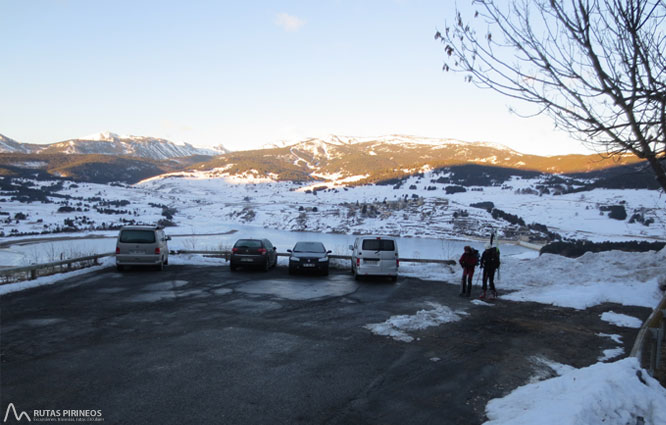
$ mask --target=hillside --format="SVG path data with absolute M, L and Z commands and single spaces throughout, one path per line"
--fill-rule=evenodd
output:
M 72 154 L 23 154 L 19 153 L 9 154 L 0 154 L 0 175 L 15 177 L 25 177 L 43 179 L 60 178 L 97 183 L 123 182 L 132 184 L 144 179 L 158 175 L 179 170 L 201 160 L 209 159 L 209 156 L 198 156 L 158 161 L 147 159 L 96 154 L 92 155 Z
M 522 154 L 503 146 L 484 143 L 463 142 L 446 139 L 427 139 L 404 136 L 392 136 L 371 140 L 332 136 L 327 139 L 310 139 L 293 145 L 230 153 L 192 167 L 195 171 L 210 171 L 214 175 L 251 175 L 257 178 L 271 178 L 275 180 L 312 181 L 316 180 L 360 184 L 374 183 L 391 179 L 399 178 L 426 170 L 469 164 L 474 164 L 545 173 L 581 173 L 638 163 L 638 158 L 625 156 L 619 160 L 604 159 L 598 155 L 564 155 L 549 157 Z

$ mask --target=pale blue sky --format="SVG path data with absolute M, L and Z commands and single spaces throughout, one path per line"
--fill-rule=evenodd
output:
M 361 136 L 400 134 L 502 143 L 524 153 L 553 154 L 588 151 L 565 134 L 555 131 L 549 118 L 523 119 L 508 113 L 509 99 L 464 83 L 462 75 L 442 72 L 443 51 L 432 35 L 453 17 L 454 1 L 383 0 L 329 1 L 207 1 L 0 0 L 0 133 L 21 142 L 50 143 L 103 131 L 160 137 L 201 146 L 224 145 L 232 149 L 246 149 L 285 139 L 295 141 L 306 137 L 333 134 Z

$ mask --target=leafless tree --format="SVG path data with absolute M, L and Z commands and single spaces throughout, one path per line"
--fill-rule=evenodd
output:
M 455 20 L 443 33 L 437 32 L 434 37 L 443 43 L 446 56 L 443 70 L 464 72 L 466 81 L 533 104 L 530 114 L 547 114 L 554 120 L 556 127 L 566 130 L 577 139 L 605 154 L 616 156 L 630 153 L 647 160 L 662 188 L 666 188 L 666 0 L 472 0 L 477 10 L 470 17 L 463 17 L 458 9 L 455 13 Z

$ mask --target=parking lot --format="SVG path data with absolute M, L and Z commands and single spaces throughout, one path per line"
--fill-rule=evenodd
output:
M 356 282 L 348 271 L 332 270 L 329 276 L 289 275 L 285 266 L 269 271 L 229 271 L 229 267 L 172 265 L 164 271 L 136 270 L 120 273 L 110 268 L 43 287 L 3 296 L 1 316 L 1 387 L 3 416 L 10 402 L 20 411 L 43 409 L 100 409 L 105 423 L 178 424 L 220 423 L 225 424 L 479 424 L 485 420 L 484 409 L 489 399 L 500 397 L 537 376 L 544 378 L 553 373 L 539 358 L 581 367 L 595 363 L 604 350 L 618 345 L 598 333 L 620 334 L 627 354 L 638 330 L 617 327 L 599 319 L 608 304 L 582 311 L 530 303 L 517 303 L 499 299 L 492 305 L 478 305 L 458 296 L 458 285 L 401 277 L 395 283 L 379 278 Z M 413 315 L 435 303 L 463 313 L 458 321 L 410 332 L 414 340 L 406 343 L 372 333 L 364 325 L 383 322 L 393 315 Z M 614 311 L 645 319 L 650 309 L 612 305 Z

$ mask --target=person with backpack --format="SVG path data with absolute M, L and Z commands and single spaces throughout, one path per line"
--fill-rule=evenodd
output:
M 472 284 L 472 280 L 474 273 L 475 268 L 479 261 L 478 257 L 479 255 L 478 251 L 469 246 L 464 246 L 464 252 L 459 260 L 459 264 L 463 267 L 462 284 L 462 289 L 459 296 L 465 296 L 470 297 L 471 293 Z
M 481 258 L 480 266 L 483 270 L 482 283 L 482 293 L 479 298 L 486 298 L 486 292 L 488 288 L 488 282 L 489 284 L 491 293 L 494 298 L 498 297 L 494 283 L 494 277 L 495 271 L 499 269 L 500 265 L 500 252 L 498 248 L 490 244 L 487 244 Z

